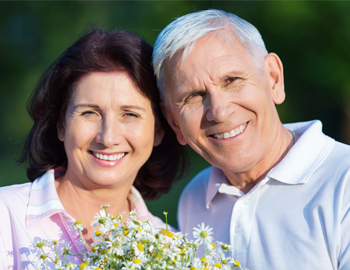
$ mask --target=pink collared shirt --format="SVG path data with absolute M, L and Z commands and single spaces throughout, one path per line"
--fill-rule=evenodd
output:
M 54 171 L 50 170 L 32 183 L 28 183 L 0 188 L 0 270 L 15 269 L 35 269 L 35 264 L 38 259 L 38 255 L 33 252 L 30 247 L 33 242 L 40 240 L 64 240 L 72 243 L 72 248 L 70 252 L 74 254 L 81 253 L 85 253 L 83 244 L 75 230 L 71 228 L 75 221 L 65 210 L 58 196 L 55 186 L 54 175 Z M 140 194 L 133 186 L 129 196 L 140 219 L 143 220 L 147 218 L 155 228 L 166 226 L 159 218 L 155 217 L 148 211 L 147 207 Z M 76 257 L 75 262 L 79 263 L 79 257 Z

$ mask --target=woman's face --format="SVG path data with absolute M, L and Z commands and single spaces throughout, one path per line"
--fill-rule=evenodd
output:
M 150 100 L 143 96 L 126 73 L 122 72 L 113 72 L 109 73 L 99 72 L 94 72 L 84 76 L 77 84 L 72 97 L 68 105 L 63 125 L 59 130 L 59 138 L 64 144 L 68 160 L 66 175 L 70 181 L 80 182 L 86 189 L 122 187 L 129 188 L 133 182 L 139 170 L 148 159 L 154 146 L 160 144 L 163 134 L 155 134 L 155 117 L 153 113 Z

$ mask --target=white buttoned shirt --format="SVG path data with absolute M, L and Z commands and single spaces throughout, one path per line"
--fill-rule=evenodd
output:
M 187 186 L 181 196 L 179 204 L 178 219 L 180 230 L 192 236 L 193 227 L 203 222 L 213 228 L 215 240 L 231 244 L 233 248 L 233 257 L 250 270 L 262 270 L 271 269 L 280 270 L 311 269 L 326 270 L 335 269 L 350 270 L 350 146 L 337 142 L 322 133 L 322 124 L 318 120 L 309 122 L 286 124 L 286 128 L 295 132 L 299 139 L 279 164 L 269 171 L 266 177 L 246 194 L 229 184 L 223 172 L 218 168 L 210 167 L 199 173 Z

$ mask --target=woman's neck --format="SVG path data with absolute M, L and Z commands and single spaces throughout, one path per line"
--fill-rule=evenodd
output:
M 66 212 L 76 220 L 81 220 L 84 224 L 83 236 L 89 248 L 93 242 L 93 234 L 94 228 L 90 224 L 96 214 L 100 214 L 100 210 L 103 210 L 102 205 L 111 205 L 108 208 L 108 213 L 115 215 L 122 213 L 124 221 L 128 220 L 131 207 L 128 197 L 131 187 L 123 188 L 114 188 L 90 190 L 79 185 L 72 183 L 65 175 L 56 179 L 55 184 L 58 195 Z

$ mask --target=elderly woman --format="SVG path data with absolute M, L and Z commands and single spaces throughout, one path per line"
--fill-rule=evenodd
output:
M 141 196 L 146 199 L 152 199 L 169 190 L 173 182 L 181 176 L 185 164 L 184 153 L 176 141 L 176 137 L 162 116 L 159 104 L 159 97 L 151 64 L 152 47 L 136 35 L 126 31 L 107 31 L 95 29 L 79 39 L 60 56 L 50 67 L 37 86 L 30 99 L 29 113 L 35 122 L 28 136 L 20 162 L 28 162 L 27 174 L 32 183 L 0 188 L 0 269 L 34 269 L 33 263 L 35 259 L 30 252 L 29 248 L 32 243 L 41 239 L 53 239 L 70 241 L 73 246 L 71 253 L 84 253 L 84 246 L 71 226 L 77 220 L 81 220 L 85 225 L 82 236 L 89 247 L 93 241 L 93 229 L 89 224 L 102 205 L 110 204 L 109 212 L 115 214 L 125 212 L 123 220 L 128 220 L 128 213 L 135 208 L 140 219 L 148 218 L 153 227 L 163 226 L 162 221 L 150 214 Z

